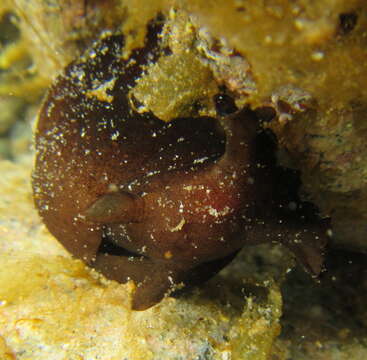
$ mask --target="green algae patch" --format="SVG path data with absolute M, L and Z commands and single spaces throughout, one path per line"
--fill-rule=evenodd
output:
M 207 67 L 202 64 L 194 54 L 182 52 L 176 55 L 165 56 L 160 58 L 156 63 L 149 66 L 147 74 L 138 81 L 131 94 L 142 104 L 138 109 L 138 112 L 151 111 L 159 118 L 164 121 L 168 121 L 178 117 L 184 117 L 197 116 L 199 111 L 204 112 L 208 112 L 212 104 L 211 99 L 218 91 L 218 89 L 211 72 Z
M 171 12 L 162 32 L 162 44 L 161 55 L 157 61 L 148 65 L 144 74 L 138 81 L 129 94 L 133 104 L 136 99 L 139 105 L 135 107 L 137 111 L 142 112 L 151 111 L 160 119 L 166 122 L 178 117 L 187 117 L 214 114 L 213 96 L 218 93 L 218 85 L 209 66 L 203 62 L 196 48 L 197 35 L 190 19 L 184 12 Z M 169 51 L 169 55 L 164 54 Z

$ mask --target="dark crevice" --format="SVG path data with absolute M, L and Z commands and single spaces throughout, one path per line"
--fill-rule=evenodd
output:
M 358 17 L 356 13 L 352 12 L 348 13 L 343 13 L 339 15 L 339 34 L 342 35 L 346 35 L 350 33 L 355 27 L 357 23 L 358 19 Z
M 226 116 L 231 114 L 237 111 L 238 109 L 233 98 L 223 93 L 221 93 L 214 96 L 214 101 L 216 108 L 217 114 L 220 116 Z
M 98 251 L 99 254 L 105 254 L 117 256 L 134 257 L 142 257 L 142 255 L 133 252 L 119 246 L 115 244 L 109 239 L 107 235 L 103 234 L 101 243 L 99 248 Z

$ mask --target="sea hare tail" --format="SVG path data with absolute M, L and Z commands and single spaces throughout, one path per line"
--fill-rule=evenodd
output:
M 323 270 L 324 252 L 327 242 L 329 225 L 328 227 L 328 221 L 322 221 L 312 224 L 313 223 L 298 224 L 290 222 L 285 226 L 276 222 L 268 220 L 261 225 L 248 229 L 247 236 L 247 242 L 250 244 L 256 244 L 268 242 L 278 242 L 287 247 L 293 253 L 297 260 L 304 268 L 304 269 L 314 277 L 318 277 Z
M 281 242 L 292 251 L 298 261 L 305 269 L 308 272 L 314 277 L 318 277 L 323 270 L 324 256 L 324 252 L 327 242 L 327 228 L 317 223 L 317 226 L 308 225 L 307 229 L 289 232 L 286 238 Z

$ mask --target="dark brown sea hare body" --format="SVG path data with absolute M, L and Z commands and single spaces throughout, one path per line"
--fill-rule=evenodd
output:
M 252 111 L 244 110 L 226 116 L 176 119 L 166 124 L 150 113 L 138 113 L 134 108 L 140 105 L 128 96 L 129 90 L 142 74 L 144 65 L 154 61 L 163 51 L 159 42 L 159 26 L 153 27 L 149 31 L 145 47 L 134 51 L 127 60 L 122 59 L 123 37 L 110 35 L 101 40 L 80 59 L 68 66 L 51 88 L 40 113 L 36 137 L 37 158 L 33 178 L 33 186 L 36 205 L 48 229 L 70 252 L 101 272 L 109 278 L 122 282 L 132 279 L 138 285 L 133 299 L 133 309 L 145 309 L 155 304 L 168 292 L 182 282 L 191 284 L 206 280 L 229 262 L 244 244 L 280 240 L 294 250 L 302 262 L 313 272 L 320 272 L 322 258 L 314 250 L 314 238 L 324 238 L 324 229 L 317 224 L 300 225 L 297 221 L 284 222 L 273 214 L 274 207 L 287 206 L 274 198 L 270 169 L 258 164 L 255 154 L 255 138 L 259 127 Z

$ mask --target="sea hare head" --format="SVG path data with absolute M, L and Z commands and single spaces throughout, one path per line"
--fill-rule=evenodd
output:
M 100 271 L 109 278 L 122 282 L 132 279 L 137 285 L 133 300 L 133 309 L 144 309 L 153 305 L 180 283 L 197 283 L 210 277 L 231 260 L 244 243 L 246 231 L 250 235 L 259 219 L 260 210 L 269 192 L 266 170 L 254 162 L 254 140 L 257 130 L 257 121 L 248 109 L 237 112 L 233 105 L 224 107 L 230 115 L 218 114 L 217 118 L 205 117 L 172 119 L 170 123 L 164 123 L 150 112 L 137 113 L 135 101 L 128 93 L 143 72 L 146 65 L 155 61 L 163 51 L 159 39 L 160 26 L 152 25 L 149 29 L 145 46 L 132 52 L 128 60 L 123 57 L 123 37 L 118 35 L 108 36 L 100 40 L 79 59 L 69 65 L 52 86 L 41 109 L 36 135 L 36 161 L 33 176 L 34 199 L 39 212 L 50 232 L 74 255 Z

